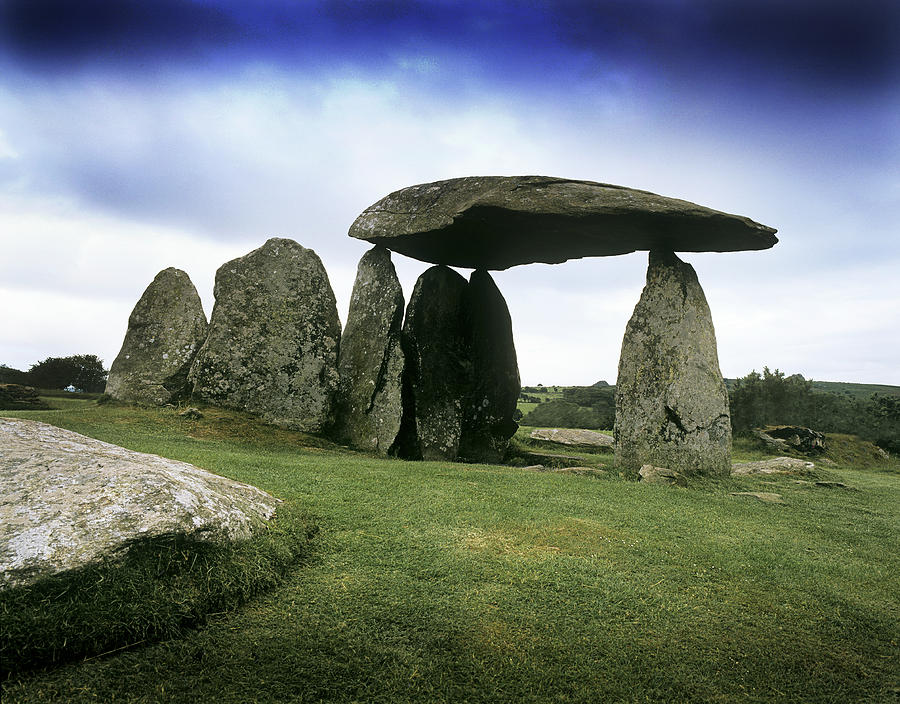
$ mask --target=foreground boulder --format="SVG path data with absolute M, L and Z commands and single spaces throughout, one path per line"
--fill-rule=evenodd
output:
M 404 361 L 401 345 L 401 337 L 404 308 L 404 296 L 388 250 L 376 246 L 364 254 L 360 262 L 352 293 L 347 323 L 341 341 L 339 361 L 340 399 L 336 422 L 336 437 L 354 447 L 386 455 L 395 443 L 400 427 L 402 412 L 401 390 Z
M 434 266 L 425 271 L 417 281 L 410 299 L 403 328 L 403 345 L 406 364 L 404 379 L 404 417 L 399 449 L 401 456 L 431 460 L 455 460 L 458 455 L 462 429 L 463 408 L 471 390 L 472 368 L 471 364 L 467 283 L 462 276 L 445 266 Z
M 477 269 L 470 277 L 468 286 L 469 336 L 472 375 L 471 386 L 464 411 L 463 426 L 459 452 L 460 457 L 471 461 L 495 463 L 503 460 L 509 441 L 519 427 L 513 419 L 521 389 L 510 314 L 505 300 L 488 272 Z
M 126 334 L 121 350 L 111 366 L 105 393 L 119 400 L 152 405 L 162 405 L 176 401 L 188 393 L 188 371 L 207 334 L 207 322 L 200 298 L 192 282 L 185 272 L 175 268 L 167 268 L 160 272 L 146 289 L 130 315 Z
M 627 472 L 636 472 L 645 464 L 669 468 L 685 474 L 728 475 L 731 470 L 730 452 L 731 432 L 727 391 L 719 368 L 714 330 L 707 302 L 694 270 L 671 252 L 651 251 L 646 286 L 627 326 L 622 346 L 617 381 L 615 435 L 617 464 Z
M 775 230 L 740 216 L 728 214 L 681 200 L 609 184 L 541 176 L 493 177 L 460 178 L 416 185 L 391 193 L 365 210 L 352 225 L 348 234 L 426 262 L 477 269 L 502 269 L 533 262 L 558 263 L 574 258 L 624 254 L 640 250 L 663 249 L 673 251 L 729 251 L 766 249 L 776 244 Z
M 214 404 L 251 412 L 274 424 L 308 432 L 320 432 L 331 426 L 338 381 L 337 361 L 341 329 L 334 295 L 324 268 L 316 253 L 289 239 L 272 238 L 256 251 L 222 265 L 216 273 L 215 302 L 207 339 L 197 356 L 189 375 L 195 397 Z
M 122 555 L 136 541 L 166 536 L 186 535 L 206 542 L 247 539 L 255 529 L 273 516 L 279 500 L 252 486 L 227 479 L 182 462 L 132 451 L 42 423 L 27 420 L 0 418 L 0 571 L 0 589 L 30 584 L 45 577 Z
M 557 428 L 537 428 L 530 433 L 530 437 L 534 439 L 566 445 L 578 445 L 610 448 L 614 446 L 614 438 L 605 434 L 583 429 Z
M 45 410 L 51 408 L 48 404 L 39 398 L 37 390 L 30 386 L 15 384 L 0 384 L 0 410 Z

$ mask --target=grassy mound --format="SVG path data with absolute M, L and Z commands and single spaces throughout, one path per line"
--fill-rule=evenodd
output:
M 210 614 L 229 611 L 257 594 L 276 585 L 305 554 L 314 529 L 304 516 L 292 508 L 282 508 L 262 533 L 249 540 L 232 544 L 212 544 L 183 537 L 143 541 L 130 547 L 122 561 L 109 561 L 46 579 L 35 584 L 0 592 L 0 661 L 5 669 L 26 669 L 119 650 L 138 644 L 175 637 L 190 627 L 203 623 Z

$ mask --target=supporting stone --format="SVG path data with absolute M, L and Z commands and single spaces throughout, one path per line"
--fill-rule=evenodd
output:
M 188 393 L 188 371 L 207 334 L 207 322 L 200 298 L 188 275 L 177 268 L 167 268 L 160 272 L 144 292 L 130 315 L 127 330 L 121 350 L 112 364 L 106 387 L 106 393 L 119 400 L 152 405 L 162 405 L 176 401 Z
M 406 367 L 404 377 L 404 418 L 398 445 L 398 454 L 411 459 L 420 458 L 427 460 L 455 460 L 458 455 L 462 430 L 463 409 L 471 387 L 472 370 L 471 363 L 467 282 L 462 276 L 445 266 L 434 266 L 425 271 L 417 281 L 410 299 L 403 328 L 403 345 Z
M 256 413 L 273 424 L 309 432 L 321 432 L 331 428 L 338 381 L 337 361 L 341 329 L 334 295 L 324 268 L 316 253 L 289 239 L 273 238 L 257 249 L 220 267 L 216 275 L 214 306 L 208 336 L 190 371 L 195 397 L 211 403 Z
M 645 464 L 668 468 L 685 474 L 728 475 L 731 469 L 730 453 L 731 433 L 727 393 L 718 363 L 715 335 L 708 304 L 693 268 L 668 251 L 650 250 L 646 285 L 627 327 L 623 341 L 618 373 L 615 430 L 617 464 L 628 473 L 635 473 Z
M 360 261 L 351 299 L 347 322 L 341 341 L 339 361 L 340 391 L 335 435 L 339 440 L 357 448 L 386 455 L 395 442 L 400 427 L 402 411 L 401 392 L 404 361 L 401 346 L 401 333 L 404 309 L 404 296 L 392 262 L 389 250 L 376 246 L 364 254 Z
M 483 270 L 475 270 L 470 277 L 468 288 L 472 385 L 464 411 L 463 428 L 459 451 L 460 457 L 475 462 L 501 462 L 506 452 L 508 442 L 519 426 L 513 419 L 520 391 L 520 382 L 510 314 L 506 302 L 489 273 Z

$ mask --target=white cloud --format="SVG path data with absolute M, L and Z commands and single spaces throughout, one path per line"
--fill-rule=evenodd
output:
M 614 182 L 655 191 L 750 216 L 779 228 L 783 242 L 770 252 L 684 257 L 695 264 L 711 303 L 724 374 L 735 376 L 766 364 L 818 378 L 900 384 L 896 243 L 889 234 L 900 216 L 895 191 L 879 192 L 877 203 L 857 201 L 864 189 L 833 182 L 838 156 L 823 153 L 820 163 L 811 162 L 811 142 L 789 154 L 779 152 L 788 136 L 766 146 L 766 134 L 756 130 L 743 140 L 668 116 L 666 106 L 643 102 L 626 89 L 569 105 L 541 103 L 542 96 L 508 93 L 443 96 L 414 90 L 394 77 L 374 80 L 356 75 L 317 81 L 258 66 L 236 75 L 202 83 L 190 76 L 138 87 L 72 76 L 67 84 L 34 85 L 0 99 L 0 238 L 5 256 L 0 262 L 0 362 L 23 367 L 51 354 L 98 353 L 109 363 L 118 350 L 130 310 L 156 272 L 172 265 L 188 271 L 210 313 L 214 272 L 224 262 L 258 247 L 269 236 L 286 236 L 316 250 L 325 263 L 344 321 L 357 262 L 368 246 L 345 236 L 350 223 L 363 208 L 397 188 L 419 182 L 472 174 L 537 173 Z M 615 379 L 622 334 L 643 285 L 646 255 L 522 267 L 494 275 L 511 308 L 523 383 L 578 384 Z M 426 264 L 395 255 L 394 259 L 407 297 Z

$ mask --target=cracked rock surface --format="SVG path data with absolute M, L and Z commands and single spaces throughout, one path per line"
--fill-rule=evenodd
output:
M 539 262 L 558 263 L 574 258 L 624 254 L 639 250 L 700 251 L 729 251 L 766 249 L 776 244 L 775 230 L 741 216 L 729 214 L 677 199 L 615 185 L 542 176 L 486 177 L 459 178 L 412 186 L 393 192 L 366 209 L 351 226 L 348 234 L 426 262 L 477 269 L 502 270 L 516 265 Z
M 388 250 L 377 246 L 364 254 L 360 261 L 352 293 L 347 323 L 341 341 L 339 364 L 340 382 L 339 409 L 337 415 L 336 437 L 351 446 L 385 455 L 392 447 L 399 431 L 402 414 L 401 390 L 404 361 L 401 345 L 401 335 L 404 307 L 404 295 Z
M 335 299 L 326 271 L 316 253 L 289 239 L 273 238 L 249 254 L 226 263 L 216 271 L 215 302 L 206 341 L 199 352 L 190 371 L 194 397 L 210 403 L 251 412 L 276 425 L 308 432 L 320 432 L 331 427 L 338 384 L 337 361 L 341 331 Z
M 257 488 L 219 476 L 186 463 L 126 449 L 36 421 L 0 417 L 0 589 L 28 584 L 47 576 L 84 566 L 108 557 L 118 558 L 135 541 L 166 536 L 185 535 L 208 541 L 248 539 L 254 530 L 274 515 L 279 500 Z
M 190 367 L 207 334 L 207 322 L 200 298 L 188 275 L 184 271 L 174 268 L 166 268 L 158 274 L 144 292 L 129 317 L 127 330 L 121 350 L 111 366 L 105 393 L 119 400 L 152 405 L 162 405 L 176 401 L 187 394 L 189 390 L 187 378 Z
M 731 470 L 730 452 L 731 432 L 727 392 L 719 367 L 714 329 L 708 305 L 694 270 L 670 251 L 650 251 L 646 286 L 627 326 L 622 345 L 617 382 L 615 434 L 617 464 L 627 471 L 636 472 L 645 464 L 669 468 L 685 474 L 728 475 Z

